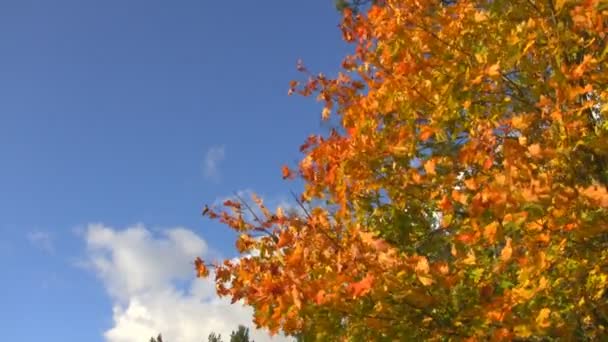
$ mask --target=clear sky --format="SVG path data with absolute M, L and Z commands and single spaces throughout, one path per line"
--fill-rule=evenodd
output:
M 271 205 L 283 203 L 298 186 L 281 180 L 280 167 L 283 163 L 294 164 L 299 157 L 298 148 L 308 134 L 322 129 L 319 107 L 312 98 L 287 97 L 288 81 L 301 77 L 294 67 L 300 57 L 311 70 L 335 73 L 347 49 L 341 41 L 339 18 L 331 0 L 296 1 L 116 0 L 2 0 L 0 6 L 0 266 L 2 274 L 0 285 L 0 324 L 4 341 L 147 341 L 149 332 L 162 330 L 171 342 L 201 341 L 210 329 L 229 331 L 235 323 L 249 320 L 247 311 L 215 300 L 209 283 L 193 281 L 190 262 L 194 256 L 234 256 L 232 236 L 223 226 L 212 225 L 200 216 L 201 206 L 229 196 L 235 191 L 255 191 L 265 196 Z

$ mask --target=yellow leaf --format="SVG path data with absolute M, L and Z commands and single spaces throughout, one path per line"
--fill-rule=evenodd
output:
M 426 258 L 427 257 L 420 257 L 415 268 L 415 270 L 417 273 L 428 274 L 429 270 L 429 266 L 428 261 Z
M 520 129 L 520 130 L 523 129 L 527 128 L 528 124 L 527 124 L 522 116 L 515 116 L 511 118 L 511 124 L 513 128 Z
M 544 309 L 541 309 L 537 317 L 536 318 L 536 322 L 538 326 L 542 328 L 546 328 L 550 326 L 551 324 L 549 320 L 549 315 L 550 317 L 551 310 L 547 308 L 542 308 Z
M 540 278 L 539 283 L 537 290 L 540 291 L 541 291 L 547 288 L 548 286 L 548 281 L 544 276 Z
M 323 120 L 327 120 L 329 118 L 331 111 L 329 108 L 325 107 L 324 109 L 323 107 L 322 114 L 322 118 Z
M 463 261 L 464 264 L 469 265 L 474 265 L 476 262 L 476 258 L 475 254 L 473 250 L 470 250 L 467 254 L 467 256 Z
M 481 83 L 483 79 L 483 75 L 478 75 L 478 76 L 471 80 L 471 84 L 476 85 Z
M 427 276 L 418 275 L 418 279 L 424 286 L 428 286 L 434 283 L 433 279 Z
M 475 11 L 474 18 L 475 22 L 482 22 L 488 19 L 488 18 L 487 14 L 483 12 L 477 11 L 476 13 Z
M 442 228 L 446 228 L 449 227 L 452 222 L 453 218 L 453 215 L 449 214 L 444 214 L 442 218 L 441 225 Z
M 527 137 L 521 136 L 519 138 L 518 136 L 518 141 L 520 145 L 525 146 L 527 145 Z
M 500 75 L 500 68 L 499 63 L 496 63 L 487 68 L 486 73 L 488 76 L 493 77 Z
M 518 337 L 525 338 L 531 337 L 530 336 L 532 335 L 532 331 L 530 329 L 527 325 L 519 325 L 514 328 L 515 335 Z
M 285 214 L 284 216 L 284 212 L 282 208 L 282 207 L 278 206 L 276 210 L 276 214 L 277 218 L 281 219 L 284 218 Z

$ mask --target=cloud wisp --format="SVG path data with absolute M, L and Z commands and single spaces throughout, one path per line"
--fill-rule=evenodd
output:
M 36 247 L 48 253 L 54 253 L 55 249 L 53 239 L 51 234 L 47 232 L 41 231 L 34 231 L 27 234 L 27 238 L 30 243 Z
M 225 158 L 225 150 L 224 146 L 213 146 L 207 150 L 203 163 L 203 174 L 206 179 L 214 181 L 219 181 L 220 178 L 219 165 Z

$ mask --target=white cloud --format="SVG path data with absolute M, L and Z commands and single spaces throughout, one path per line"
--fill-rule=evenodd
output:
M 107 342 L 125 342 L 146 341 L 160 332 L 168 342 L 196 342 L 205 341 L 210 332 L 221 333 L 225 338 L 240 324 L 250 327 L 250 335 L 257 341 L 271 341 L 287 340 L 283 338 L 270 338 L 266 332 L 255 330 L 251 324 L 252 310 L 239 304 L 231 305 L 228 299 L 220 299 L 216 296 L 214 284 L 211 280 L 194 279 L 193 261 L 196 256 L 209 257 L 209 249 L 205 241 L 188 229 L 180 228 L 167 229 L 158 234 L 154 234 L 142 225 L 133 226 L 123 230 L 119 230 L 99 224 L 88 225 L 85 236 L 87 247 L 87 262 L 100 278 L 113 301 L 113 314 L 114 326 L 104 333 Z
M 52 237 L 50 233 L 41 231 L 34 231 L 27 234 L 27 238 L 30 242 L 30 243 L 44 251 L 50 253 L 54 253 L 54 246 Z
M 219 163 L 224 160 L 225 155 L 225 151 L 224 146 L 215 146 L 208 149 L 203 164 L 203 171 L 205 178 L 212 180 L 219 180 L 220 175 L 219 170 Z

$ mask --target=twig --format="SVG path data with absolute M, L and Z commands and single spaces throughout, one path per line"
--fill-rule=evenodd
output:
M 253 210 L 243 198 L 238 195 L 238 193 L 234 192 L 235 197 L 240 201 L 251 214 L 254 218 L 254 220 L 260 224 L 263 224 L 263 222 L 256 214 Z M 254 225 L 253 230 L 257 231 L 262 232 L 273 238 L 274 242 L 278 242 L 278 237 L 272 232 L 260 226 L 261 227 L 255 227 Z
M 296 202 L 304 212 L 307 217 L 311 222 L 313 219 L 311 215 L 305 207 L 303 203 L 299 200 L 297 196 L 294 192 L 290 190 L 290 192 L 294 198 Z M 330 241 L 337 250 L 341 249 L 340 248 L 339 244 L 325 231 L 322 229 L 320 229 L 321 233 Z

